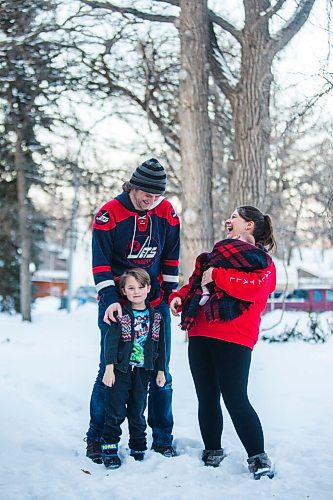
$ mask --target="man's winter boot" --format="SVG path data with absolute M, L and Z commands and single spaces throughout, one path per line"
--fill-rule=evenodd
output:
M 259 480 L 263 476 L 267 476 L 271 479 L 275 476 L 272 468 L 271 461 L 265 452 L 251 457 L 247 460 L 248 464 L 248 469 L 253 475 L 255 480 Z
M 90 459 L 95 463 L 100 464 L 102 464 L 102 460 L 101 443 L 96 441 L 93 441 L 87 437 L 83 440 L 87 443 L 86 450 L 86 456 Z
M 121 461 L 118 455 L 118 444 L 116 443 L 102 443 L 101 446 L 102 456 L 103 462 L 106 468 L 109 469 L 115 469 L 120 467 L 121 465 Z
M 151 449 L 167 458 L 178 456 L 173 446 L 157 446 L 153 445 Z
M 130 452 L 130 456 L 134 458 L 135 461 L 142 461 L 144 460 L 145 452 L 146 451 L 136 450 L 131 449 Z
M 220 449 L 216 450 L 204 450 L 202 453 L 202 459 L 204 463 L 205 466 L 216 467 L 218 467 L 222 461 L 226 456 L 226 455 L 223 449 Z

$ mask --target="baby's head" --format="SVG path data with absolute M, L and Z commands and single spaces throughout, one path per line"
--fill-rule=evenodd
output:
M 252 234 L 245 232 L 241 233 L 240 234 L 238 237 L 239 240 L 246 242 L 250 244 L 255 245 L 255 239 Z

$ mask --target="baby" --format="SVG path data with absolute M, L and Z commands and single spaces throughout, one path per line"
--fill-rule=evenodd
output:
M 255 240 L 252 234 L 246 233 L 244 232 L 239 235 L 238 238 L 235 238 L 253 245 L 255 245 Z M 208 301 L 210 294 L 208 287 L 204 284 L 202 287 L 202 296 L 199 302 L 199 305 L 202 306 Z

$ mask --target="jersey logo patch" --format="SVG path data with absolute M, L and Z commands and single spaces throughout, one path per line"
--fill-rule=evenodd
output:
M 95 221 L 97 225 L 103 225 L 108 223 L 110 219 L 110 217 L 109 213 L 105 210 L 101 210 L 96 214 Z

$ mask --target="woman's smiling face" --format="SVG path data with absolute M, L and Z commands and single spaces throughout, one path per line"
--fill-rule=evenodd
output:
M 247 221 L 241 217 L 236 209 L 232 214 L 230 218 L 225 221 L 225 224 L 228 238 L 238 238 L 241 233 L 248 233 L 252 234 L 254 226 L 254 221 Z

